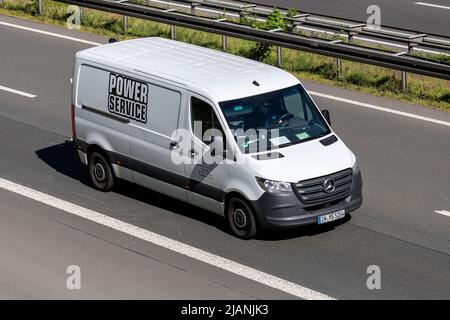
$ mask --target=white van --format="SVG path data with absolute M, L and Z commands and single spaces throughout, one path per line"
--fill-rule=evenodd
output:
M 127 180 L 224 216 L 236 236 L 247 239 L 254 237 L 258 229 L 270 229 L 291 227 L 308 224 L 321 224 L 343 218 L 346 214 L 360 207 L 362 203 L 362 180 L 356 157 L 330 128 L 329 113 L 325 110 L 321 112 L 297 78 L 278 68 L 232 55 L 184 43 L 158 38 L 148 38 L 112 43 L 77 52 L 74 68 L 72 99 L 72 119 L 73 139 L 80 161 L 87 166 L 94 187 L 103 191 L 112 190 L 116 178 Z

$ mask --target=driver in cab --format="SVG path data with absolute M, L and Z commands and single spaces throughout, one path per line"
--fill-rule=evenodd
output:
M 280 105 L 269 100 L 261 102 L 259 106 L 260 115 L 261 119 L 259 127 L 263 128 L 267 128 L 276 127 L 282 125 L 284 120 L 282 117 L 285 112 L 282 111 Z

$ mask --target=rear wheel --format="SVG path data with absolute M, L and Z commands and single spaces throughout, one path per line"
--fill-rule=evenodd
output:
M 229 200 L 227 208 L 227 219 L 230 227 L 233 233 L 238 237 L 242 239 L 251 239 L 256 235 L 257 231 L 257 226 L 255 217 L 253 211 L 247 203 L 243 200 L 239 198 L 235 197 Z
M 88 167 L 90 179 L 94 187 L 99 190 L 105 192 L 112 190 L 114 183 L 114 176 L 111 167 L 106 159 L 104 155 L 98 152 L 93 152 L 89 157 Z

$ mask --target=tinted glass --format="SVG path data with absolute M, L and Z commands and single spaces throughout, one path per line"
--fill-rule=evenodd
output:
M 258 144 L 257 151 L 253 148 L 251 152 L 280 148 L 327 135 L 330 131 L 329 127 L 316 107 L 302 86 L 298 85 L 288 88 L 264 94 L 220 103 L 220 106 L 231 130 L 234 132 L 236 140 L 242 151 L 249 152 L 251 144 Z

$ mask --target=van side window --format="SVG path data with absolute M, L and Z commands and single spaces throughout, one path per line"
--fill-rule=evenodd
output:
M 220 123 L 214 110 L 210 104 L 202 100 L 192 96 L 191 101 L 191 125 L 192 131 L 197 138 L 205 143 L 209 143 L 211 141 L 204 141 L 205 133 L 208 130 L 212 129 L 216 129 L 220 131 L 222 135 L 223 139 L 225 139 L 224 131 Z
M 181 95 L 179 92 L 155 85 L 150 84 L 149 101 L 148 120 L 147 127 L 151 130 L 169 137 L 173 134 L 173 131 L 177 129 L 181 102 Z
M 108 112 L 108 83 L 109 73 L 104 70 L 86 65 L 82 65 L 80 68 L 79 75 L 76 102 L 77 106 L 87 106 L 91 108 L 103 111 Z

